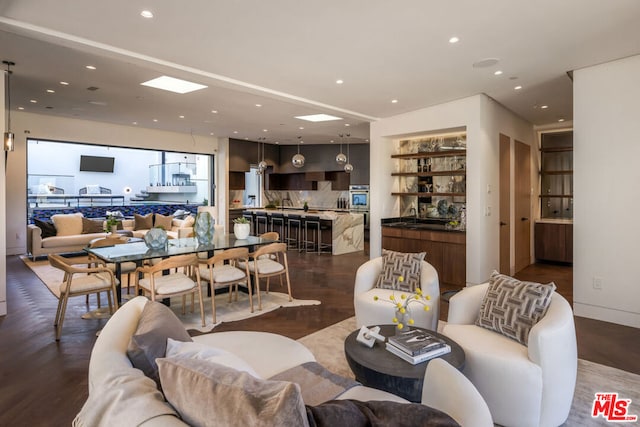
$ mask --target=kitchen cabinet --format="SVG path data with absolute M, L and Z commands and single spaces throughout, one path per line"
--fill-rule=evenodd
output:
M 539 260 L 557 262 L 572 263 L 573 257 L 573 225 L 568 223 L 537 222 L 535 225 L 534 237 L 535 241 L 535 258 Z
M 402 252 L 426 252 L 425 260 L 433 266 L 438 273 L 441 288 L 457 288 L 466 286 L 466 234 L 462 232 L 455 232 L 407 229 L 398 227 L 388 227 L 382 226 L 382 248 Z
M 541 142 L 540 155 L 541 159 L 540 180 L 540 188 L 541 218 L 568 219 L 573 218 L 573 131 L 561 131 L 559 132 L 549 132 L 541 134 Z
M 326 173 L 327 180 L 331 181 L 331 189 L 334 191 L 348 191 L 350 183 L 351 177 L 349 173 L 342 171 L 332 171 Z
M 317 190 L 317 181 L 308 181 L 305 177 L 305 173 L 292 173 L 286 174 L 272 173 L 267 175 L 266 184 L 266 190 L 274 191 L 279 190 Z
M 244 190 L 245 188 L 245 172 L 229 172 L 229 190 Z

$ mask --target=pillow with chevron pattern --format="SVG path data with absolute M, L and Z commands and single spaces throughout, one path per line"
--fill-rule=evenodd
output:
M 383 249 L 382 253 L 383 261 L 382 270 L 376 283 L 376 288 L 395 290 L 409 292 L 414 292 L 416 288 L 420 287 L 421 264 L 426 254 L 425 252 L 415 253 L 403 253 Z
M 532 327 L 543 318 L 546 313 L 556 286 L 553 282 L 546 284 L 531 282 L 521 281 L 494 271 L 490 276 L 488 289 L 481 306 L 479 316 L 475 324 L 481 327 L 492 330 L 521 343 L 527 346 L 529 333 Z

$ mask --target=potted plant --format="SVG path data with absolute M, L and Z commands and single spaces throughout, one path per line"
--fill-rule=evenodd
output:
M 241 240 L 245 239 L 249 236 L 250 232 L 250 223 L 247 218 L 243 217 L 233 219 L 234 225 L 234 234 L 237 240 Z
M 307 201 L 305 201 L 303 206 L 303 210 L 306 212 L 307 212 L 309 208 L 308 205 Z
M 122 218 L 121 216 L 115 213 L 109 212 L 106 213 L 105 230 L 106 232 L 115 233 L 116 233 L 118 224 Z

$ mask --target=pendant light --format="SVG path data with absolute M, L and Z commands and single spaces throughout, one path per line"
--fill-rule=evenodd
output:
M 259 160 L 260 158 L 260 146 L 262 146 L 262 155 L 261 160 L 258 164 L 258 169 L 257 173 L 258 175 L 262 175 L 266 169 L 267 168 L 267 164 L 264 159 L 264 154 L 266 137 L 261 137 L 257 139 L 260 141 L 258 146 L 259 150 Z
M 347 157 L 342 151 L 343 134 L 339 134 L 340 140 L 340 152 L 336 155 L 336 159 L 337 164 L 341 166 L 346 164 L 347 160 Z
M 303 137 L 299 136 L 298 139 L 299 139 L 298 148 L 298 153 L 292 157 L 292 163 L 294 167 L 299 168 L 303 167 L 305 163 L 305 157 L 301 154 L 300 153 L 300 146 L 303 142 L 301 138 Z
M 7 68 L 6 70 L 7 78 L 7 130 L 4 134 L 3 143 L 3 147 L 5 152 L 14 151 L 15 134 L 11 132 L 11 95 L 10 91 L 11 87 L 10 82 L 10 77 L 12 73 L 10 67 L 15 65 L 15 63 L 10 61 L 3 61 Z
M 346 163 L 344 166 L 344 171 L 347 173 L 351 173 L 353 170 L 353 166 L 349 161 L 350 157 L 349 144 L 349 140 L 350 134 L 346 134 L 347 138 L 347 156 Z

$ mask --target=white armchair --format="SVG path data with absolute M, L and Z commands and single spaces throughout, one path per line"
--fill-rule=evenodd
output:
M 395 313 L 395 306 L 381 301 L 374 301 L 374 295 L 386 300 L 394 291 L 375 288 L 376 281 L 382 270 L 382 256 L 370 260 L 361 265 L 357 271 L 354 288 L 354 304 L 357 327 L 374 325 L 391 324 Z M 428 263 L 422 260 L 420 286 L 424 293 L 430 296 L 430 311 L 424 311 L 415 306 L 411 313 L 416 326 L 432 330 L 437 330 L 440 298 L 439 293 L 439 284 L 437 271 Z M 394 292 L 399 295 L 399 290 Z
M 447 323 L 442 332 L 455 341 L 464 349 L 466 358 L 463 372 L 477 388 L 489 407 L 495 423 L 506 426 L 558 426 L 565 422 L 569 414 L 573 398 L 577 372 L 577 351 L 573 312 L 568 302 L 560 295 L 554 292 L 546 315 L 530 330 L 527 346 L 493 331 L 475 325 L 488 284 L 483 284 L 466 288 L 451 298 Z

